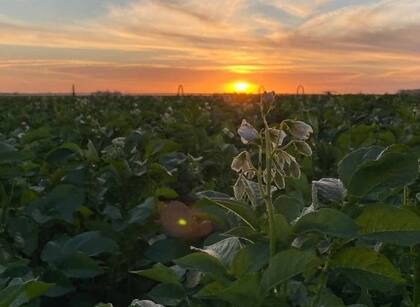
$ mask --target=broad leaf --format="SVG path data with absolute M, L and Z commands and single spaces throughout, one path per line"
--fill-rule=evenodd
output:
M 258 272 L 262 268 L 268 263 L 269 255 L 268 245 L 263 243 L 258 243 L 256 244 L 251 244 L 239 250 L 234 259 L 231 266 L 231 270 L 235 276 L 239 277 L 247 273 Z
M 154 210 L 155 206 L 155 202 L 156 203 L 154 198 L 148 198 L 141 204 L 131 209 L 129 213 L 130 215 L 128 223 L 131 224 L 144 225 L 152 214 Z
M 96 256 L 102 253 L 115 253 L 118 249 L 118 245 L 111 239 L 103 236 L 100 232 L 96 231 L 88 231 L 80 234 L 72 238 L 65 243 L 62 248 L 62 252 L 65 254 L 70 254 L 76 251 L 80 251 L 89 256 Z
M 186 295 L 185 291 L 181 285 L 175 284 L 171 284 L 165 283 L 167 284 L 160 284 L 153 288 L 148 294 L 148 295 L 152 300 L 165 306 L 176 306 L 183 301 Z
M 313 253 L 309 251 L 305 251 L 294 249 L 290 249 L 278 253 L 274 257 L 270 259 L 268 268 L 265 271 L 262 278 L 262 287 L 266 293 L 273 288 L 281 283 L 286 281 L 291 278 L 302 273 L 306 272 L 307 270 L 315 268 L 319 264 L 319 260 Z
M 26 282 L 19 280 L 13 280 L 8 286 L 0 291 L 0 307 L 20 306 L 46 293 L 53 285 L 53 284 L 43 282 L 35 280 L 31 280 Z
M 169 262 L 177 258 L 182 257 L 186 255 L 191 251 L 188 245 L 181 241 L 177 239 L 171 238 L 166 239 L 158 240 L 146 249 L 145 254 L 147 258 L 156 262 L 165 263 Z
M 238 201 L 231 199 L 219 198 L 215 198 L 211 199 L 207 198 L 207 200 L 233 213 L 252 228 L 255 229 L 254 230 L 258 228 L 258 223 L 254 211 L 248 205 Z
M 206 253 L 202 252 L 196 252 L 198 253 L 193 253 L 186 256 L 173 261 L 178 265 L 186 269 L 195 270 L 205 273 L 224 274 L 227 272 L 221 261 L 217 258 Z
M 350 182 L 351 178 L 358 168 L 360 166 L 365 162 L 371 160 L 375 160 L 378 156 L 383 150 L 383 147 L 375 146 L 371 146 L 373 147 L 361 148 L 353 151 L 345 156 L 338 164 L 338 173 L 340 178 L 347 187 Z
M 371 194 L 375 194 L 374 197 L 379 198 L 385 198 L 381 195 L 389 196 L 390 189 L 399 189 L 413 182 L 418 176 L 418 159 L 414 154 L 410 154 L 407 148 L 400 145 L 395 145 L 387 148 L 380 154 L 376 160 L 366 162 L 359 166 L 350 179 L 348 186 L 349 193 L 358 197 L 362 197 Z
M 164 283 L 168 283 L 179 284 L 179 278 L 175 271 L 159 263 L 149 269 L 137 271 L 130 272 L 138 275 L 149 278 L 158 282 Z
M 332 236 L 345 238 L 350 237 L 356 236 L 358 228 L 357 226 L 350 217 L 340 211 L 335 209 L 326 208 L 322 208 L 317 211 L 311 212 L 307 214 L 300 218 L 293 228 L 296 233 L 300 233 L 313 232 L 313 231 Z
M 355 220 L 360 227 L 360 232 L 364 238 L 394 244 L 406 246 L 412 246 L 420 243 L 420 217 L 408 209 L 395 207 L 388 205 L 383 205 L 379 204 L 366 206 L 361 213 Z
M 220 300 L 228 302 L 232 306 L 237 306 L 256 307 L 260 305 L 263 297 L 260 285 L 260 278 L 258 274 L 250 274 L 243 277 L 226 286 L 217 282 L 211 283 L 199 291 L 195 296 L 198 298 Z
M 289 222 L 293 221 L 297 218 L 298 218 L 301 212 L 305 205 L 300 199 L 286 195 L 280 195 L 279 197 L 275 199 L 273 203 L 275 210 L 285 216 L 288 221 Z
M 399 284 L 404 283 L 404 280 L 398 271 L 386 257 L 372 250 L 361 247 L 351 247 L 343 250 L 333 257 L 330 263 L 330 267 L 334 269 L 338 269 L 342 271 L 355 283 L 361 287 L 365 288 L 385 291 Z

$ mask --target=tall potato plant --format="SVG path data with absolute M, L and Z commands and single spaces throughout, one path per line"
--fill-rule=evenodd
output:
M 222 215 L 233 217 L 231 228 L 221 234 L 210 237 L 203 244 L 192 247 L 192 253 L 164 264 L 158 262 L 153 268 L 134 272 L 160 283 L 148 293 L 148 298 L 166 306 L 343 306 L 351 304 L 370 306 L 382 301 L 400 306 L 419 306 L 419 264 L 418 247 L 420 243 L 420 217 L 414 203 L 410 201 L 410 186 L 418 176 L 418 153 L 406 146 L 394 145 L 384 148 L 376 146 L 359 149 L 348 154 L 338 165 L 339 178 L 323 178 L 312 183 L 312 203 L 300 208 L 301 200 L 282 194 L 290 178 L 300 178 L 301 169 L 297 159 L 298 155 L 311 156 L 312 151 L 307 142 L 312 132 L 312 127 L 302 121 L 288 120 L 270 126 L 266 117 L 272 109 L 275 98 L 274 93 L 264 93 L 260 99 L 260 112 L 263 125 L 259 131 L 244 119 L 237 132 L 248 149 L 234 157 L 231 166 L 238 176 L 233 188 L 234 198 L 216 193 L 201 193 L 200 207 L 217 216 L 210 208 L 219 207 L 224 210 Z

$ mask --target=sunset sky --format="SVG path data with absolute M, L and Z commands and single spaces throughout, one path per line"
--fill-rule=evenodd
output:
M 307 92 L 337 91 L 341 93 L 354 92 L 393 92 L 402 88 L 420 88 L 420 0 L 311 0 L 81 0 L 0 0 L 0 92 L 67 92 L 75 82 L 78 91 L 115 90 L 126 92 L 176 92 L 178 84 L 183 84 L 186 92 L 221 92 L 226 90 L 226 84 L 239 80 L 261 85 L 279 92 L 294 92 L 299 84 L 304 85 Z

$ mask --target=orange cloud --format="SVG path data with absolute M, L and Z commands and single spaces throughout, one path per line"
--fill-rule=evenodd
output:
M 393 91 L 403 87 L 419 86 L 420 52 L 417 35 L 420 30 L 420 3 L 416 0 L 389 1 L 385 0 L 356 5 L 340 6 L 327 6 L 338 1 L 331 0 L 262 1 L 240 0 L 216 0 L 209 2 L 193 0 L 137 0 L 125 5 L 110 5 L 105 15 L 71 24 L 65 23 L 52 27 L 0 17 L 0 91 L 67 91 L 71 83 L 87 84 L 79 87 L 84 91 L 109 88 L 132 92 L 173 92 L 178 84 L 183 83 L 187 91 L 196 92 L 222 91 L 225 83 L 241 79 L 280 91 L 293 92 L 298 84 L 304 84 L 309 91 L 316 92 L 334 90 L 342 92 L 355 91 Z

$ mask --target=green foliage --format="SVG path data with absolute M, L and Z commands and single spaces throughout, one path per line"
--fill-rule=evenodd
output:
M 281 283 L 286 281 L 299 274 L 301 274 L 316 267 L 320 263 L 313 252 L 293 249 L 289 249 L 280 252 L 270 259 L 268 267 L 264 272 L 262 279 L 261 285 L 265 292 L 267 292 Z
M 261 97 L 247 96 L 217 97 L 0 97 L 0 306 L 130 306 L 134 307 L 189 306 L 206 307 L 257 306 L 413 306 L 420 304 L 420 187 L 418 179 L 418 161 L 420 154 L 420 120 L 412 108 L 418 108 L 416 97 L 363 95 L 279 96 L 267 93 Z M 182 201 L 198 212 L 198 218 L 213 221 L 212 234 L 192 241 L 177 238 L 162 229 L 159 217 L 162 206 L 173 201 Z M 238 128 L 242 140 L 234 135 Z M 240 125 L 243 117 L 250 121 Z
M 332 269 L 338 269 L 343 271 L 348 277 L 350 279 L 361 287 L 369 289 L 375 289 L 385 291 L 389 290 L 392 286 L 400 284 L 405 282 L 398 271 L 386 257 L 370 249 L 357 247 L 345 248 L 332 258 L 330 265 Z

